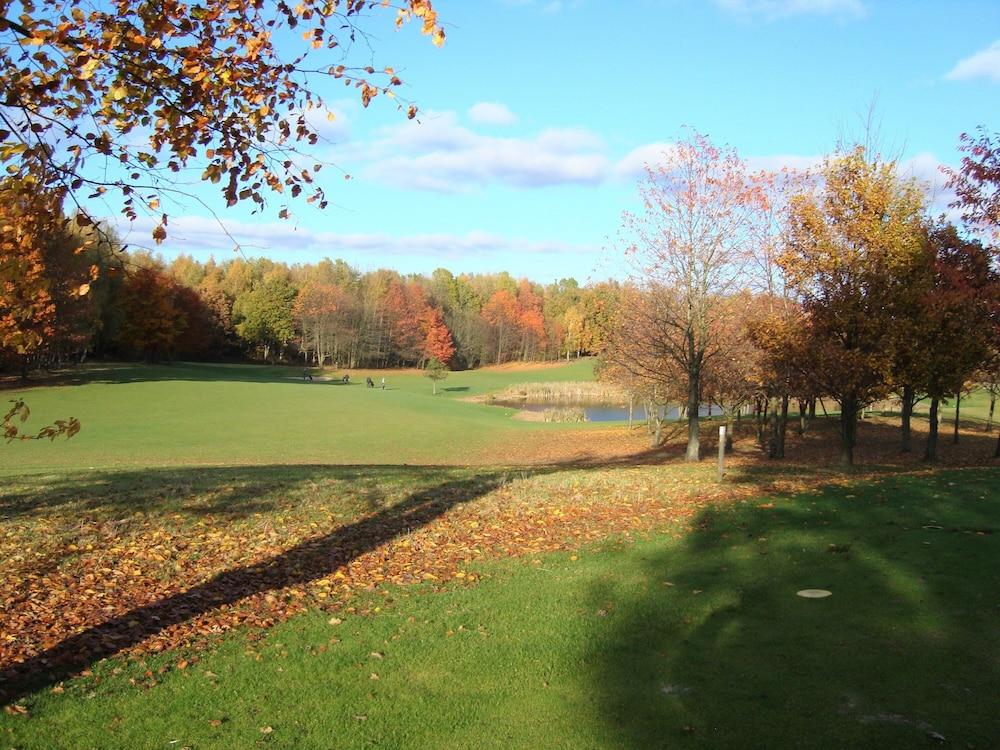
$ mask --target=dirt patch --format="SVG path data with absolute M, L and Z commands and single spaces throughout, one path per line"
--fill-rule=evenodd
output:
M 532 411 L 522 409 L 515 412 L 512 419 L 525 422 L 544 422 L 545 420 L 544 412 Z
M 521 372 L 554 369 L 565 366 L 569 363 L 565 360 L 547 362 L 511 362 L 498 365 L 488 365 L 477 368 L 477 371 L 490 372 Z

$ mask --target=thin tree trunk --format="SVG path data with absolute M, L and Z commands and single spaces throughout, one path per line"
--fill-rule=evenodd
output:
M 629 398 L 629 431 L 631 431 L 633 427 L 634 400 L 634 395 L 630 393 Z
M 766 425 L 768 424 L 770 400 L 761 398 L 758 407 L 757 434 L 758 443 L 762 449 L 766 444 Z
M 955 417 L 953 435 L 953 444 L 959 444 L 959 433 L 960 411 L 961 393 L 956 393 L 955 412 Z
M 799 427 L 798 433 L 800 436 L 805 434 L 807 429 L 806 414 L 806 401 L 802 399 L 798 399 Z
M 987 421 L 986 426 L 986 433 L 992 432 L 995 405 L 996 403 L 996 392 L 991 392 L 990 404 L 989 408 Z
M 788 395 L 783 395 L 780 400 L 781 406 L 780 413 L 776 404 L 772 410 L 771 427 L 771 438 L 769 446 L 769 457 L 779 459 L 784 457 L 784 451 L 789 399 Z
M 808 406 L 809 410 L 808 417 L 810 422 L 816 419 L 816 406 L 817 398 L 813 397 L 809 399 L 809 404 Z
M 789 395 L 783 394 L 781 401 L 781 409 L 780 416 L 778 420 L 778 431 L 776 449 L 777 447 L 775 458 L 783 459 L 785 456 L 785 446 L 788 417 Z
M 910 454 L 912 446 L 911 419 L 914 404 L 913 387 L 909 385 L 904 385 L 902 395 L 901 441 L 901 452 Z
M 845 398 L 841 403 L 841 413 L 840 417 L 841 427 L 841 449 L 840 454 L 842 468 L 852 468 L 854 464 L 854 451 L 856 443 L 858 408 L 858 404 L 856 398 Z
M 686 461 L 696 462 L 700 460 L 700 433 L 699 412 L 700 368 L 696 366 L 689 370 L 688 377 L 688 394 L 687 403 L 688 437 L 686 453 Z
M 929 430 L 926 444 L 924 460 L 931 462 L 936 461 L 937 455 L 938 429 L 938 411 L 939 401 L 937 397 L 932 397 L 930 402 L 929 423 Z

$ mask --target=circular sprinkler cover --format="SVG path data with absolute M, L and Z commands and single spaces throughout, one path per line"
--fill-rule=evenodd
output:
M 822 589 L 804 589 L 796 592 L 799 597 L 814 599 L 825 598 L 831 596 L 832 592 Z

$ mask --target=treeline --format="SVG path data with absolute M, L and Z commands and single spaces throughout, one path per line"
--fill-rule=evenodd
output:
M 976 385 L 1000 391 L 1000 275 L 996 245 L 1000 198 L 999 141 L 963 139 L 964 167 L 950 177 L 966 221 L 959 225 L 931 214 L 924 186 L 902 174 L 896 162 L 862 146 L 829 154 L 820 167 L 806 174 L 751 173 L 732 150 L 719 149 L 700 135 L 678 146 L 669 163 L 650 172 L 642 187 L 645 211 L 624 221 L 625 255 L 635 271 L 623 289 L 603 358 L 603 377 L 621 384 L 651 404 L 684 403 L 688 420 L 688 460 L 700 458 L 698 406 L 710 401 L 732 416 L 750 411 L 757 417 L 758 440 L 773 458 L 783 458 L 790 402 L 797 406 L 803 431 L 820 398 L 838 403 L 843 464 L 853 464 L 859 415 L 873 403 L 891 397 L 901 404 L 900 450 L 912 451 L 911 417 L 918 401 L 929 404 L 930 432 L 923 450 L 928 461 L 937 457 L 939 408 Z
M 591 354 L 599 350 L 620 290 L 613 282 L 582 287 L 572 278 L 545 286 L 505 274 L 455 274 L 441 268 L 428 275 L 404 275 L 385 269 L 362 273 L 341 260 L 326 259 L 314 264 L 289 265 L 264 258 L 201 262 L 183 255 L 169 262 L 145 252 L 130 252 L 119 247 L 113 235 L 95 226 L 83 230 L 70 221 L 49 229 L 43 252 L 29 261 L 40 281 L 22 304 L 6 304 L 0 351 L 7 368 L 29 369 L 96 355 L 163 361 L 174 359 L 241 359 L 350 367 L 422 366 L 433 358 L 457 369 L 517 360 L 543 360 Z M 17 287 L 22 288 L 27 267 L 18 271 Z

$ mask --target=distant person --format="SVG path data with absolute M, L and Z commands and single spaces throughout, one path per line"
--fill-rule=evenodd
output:
M 313 377 L 308 369 L 304 369 L 303 372 L 303 380 L 313 381 Z
M 369 376 L 367 377 L 366 378 L 366 384 L 368 388 L 374 388 L 374 383 L 371 377 Z
M 345 374 L 342 379 L 343 384 L 349 384 L 349 374 Z
M 381 389 L 384 390 L 386 389 L 386 381 L 385 377 L 381 377 Z

